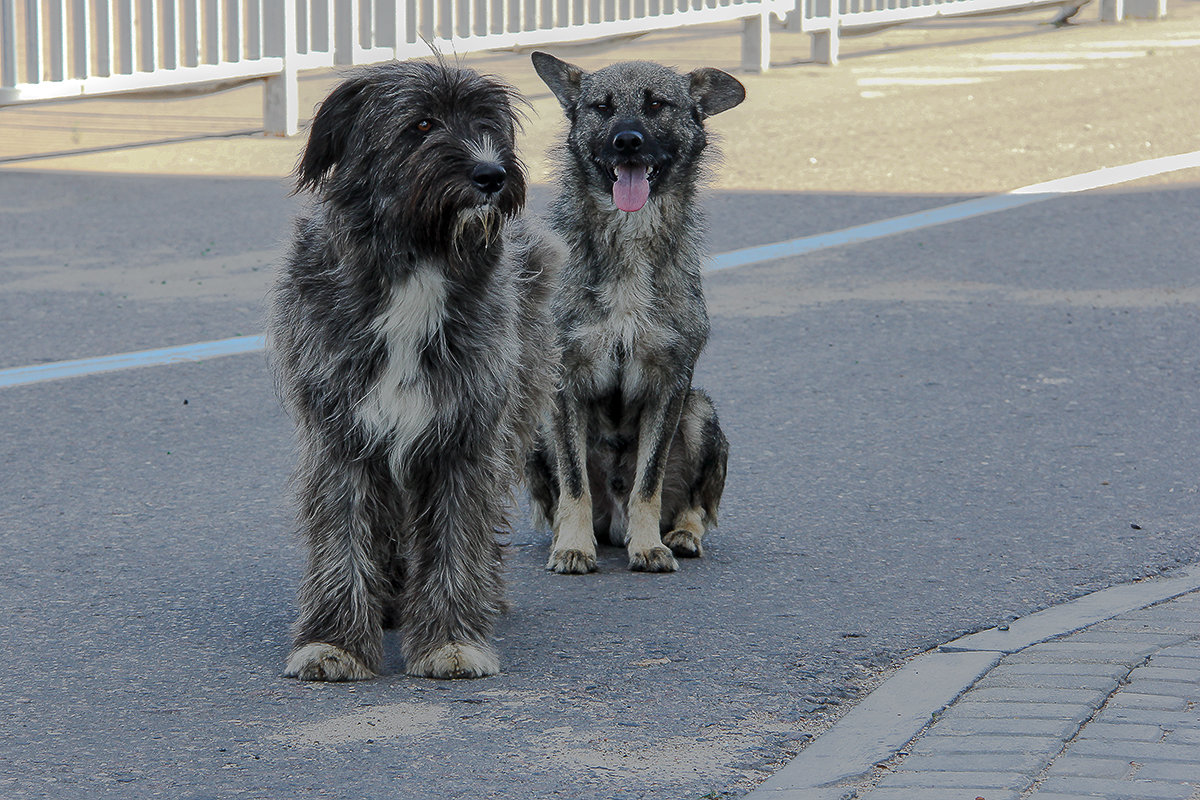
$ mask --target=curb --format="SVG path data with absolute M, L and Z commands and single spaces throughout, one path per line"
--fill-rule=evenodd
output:
M 847 788 L 836 784 L 867 776 L 876 765 L 896 755 L 945 709 L 957 700 L 1004 657 L 1035 644 L 1065 636 L 1119 615 L 1164 602 L 1200 588 L 1200 564 L 1191 564 L 1169 578 L 1155 578 L 1105 589 L 1014 621 L 1004 628 L 995 628 L 967 635 L 915 657 L 804 749 L 780 771 L 746 795 L 747 800 L 839 800 Z

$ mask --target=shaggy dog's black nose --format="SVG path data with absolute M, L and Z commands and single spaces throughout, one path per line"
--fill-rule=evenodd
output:
M 472 173 L 471 178 L 474 184 L 478 189 L 486 194 L 494 194 L 502 188 L 506 177 L 506 170 L 498 164 L 488 163 L 482 163 L 475 166 Z
M 644 139 L 642 134 L 633 130 L 625 130 L 616 134 L 613 141 L 613 146 L 619 153 L 630 154 L 637 152 L 642 146 Z

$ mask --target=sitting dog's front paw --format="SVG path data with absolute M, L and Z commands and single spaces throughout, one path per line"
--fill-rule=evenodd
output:
M 309 681 L 342 681 L 363 680 L 377 677 L 376 673 L 367 667 L 360 659 L 340 648 L 330 644 L 319 642 L 314 642 L 303 645 L 292 652 L 285 667 L 284 676 Z
M 500 669 L 498 656 L 493 650 L 485 645 L 466 643 L 450 643 L 437 648 L 429 653 L 410 659 L 406 671 L 413 676 L 443 679 L 477 678 L 498 674 Z
M 651 572 L 672 572 L 678 570 L 678 563 L 667 546 L 657 545 L 643 551 L 631 551 L 629 555 L 629 568 L 634 571 Z
M 552 551 L 546 568 L 560 574 L 586 574 L 597 570 L 597 563 L 595 553 L 590 553 L 579 550 L 564 549 Z
M 676 529 L 662 536 L 663 543 L 677 556 L 688 558 L 694 557 L 698 558 L 704 555 L 700 537 L 690 530 Z

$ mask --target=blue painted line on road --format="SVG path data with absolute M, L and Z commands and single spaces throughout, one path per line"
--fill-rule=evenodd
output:
M 872 240 L 1011 209 L 1076 193 L 1185 169 L 1200 167 L 1200 150 L 1097 170 L 1020 188 L 1004 194 L 984 197 L 831 232 L 719 254 L 712 259 L 709 271 L 716 271 L 801 255 L 824 249 Z M 10 387 L 133 368 L 202 361 L 215 358 L 259 351 L 264 348 L 264 336 L 258 335 L 113 355 L 5 369 L 0 370 L 0 388 Z
M 792 257 L 847 244 L 862 242 L 1010 209 L 1059 196 L 1061 192 L 1052 194 L 1022 195 L 1009 194 L 985 197 L 822 234 L 777 243 L 746 248 L 718 255 L 713 258 L 708 271 L 728 269 L 778 259 Z
M 157 349 L 12 368 L 0 370 L 0 388 L 11 387 L 133 368 L 202 361 L 220 357 L 254 352 L 264 349 L 264 338 L 261 334 Z
M 1077 193 L 1185 169 L 1200 167 L 1200 150 L 1102 169 L 1019 188 L 1004 194 L 984 197 L 840 230 L 767 245 L 752 247 L 721 254 L 713 258 L 710 270 L 715 271 L 801 255 L 823 249 L 862 242 L 1016 208 Z

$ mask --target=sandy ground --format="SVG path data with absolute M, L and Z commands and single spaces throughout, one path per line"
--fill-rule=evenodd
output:
M 844 40 L 842 64 L 831 68 L 808 62 L 808 36 L 779 31 L 773 37 L 773 70 L 763 74 L 737 74 L 748 88 L 747 103 L 713 120 L 710 126 L 722 136 L 725 162 L 714 187 L 723 190 L 974 194 L 1001 191 L 1037 181 L 1200 147 L 1200 130 L 1193 93 L 1200 70 L 1200 1 L 1173 0 L 1167 20 L 1100 24 L 1086 8 L 1079 24 L 1058 30 L 1044 23 L 1053 12 L 910 25 Z M 256 83 L 212 95 L 173 98 L 105 98 L 0 109 L 0 163 L 14 168 L 249 177 L 286 176 L 294 165 L 304 136 L 281 140 L 250 132 L 260 129 L 261 87 Z M 637 39 L 548 49 L 589 69 L 626 58 L 654 59 L 686 69 L 704 64 L 737 71 L 739 41 L 736 25 L 715 25 L 649 35 Z M 551 180 L 545 151 L 561 129 L 558 105 L 535 76 L 525 53 L 467 55 L 464 62 L 510 80 L 529 97 L 531 105 L 523 150 L 535 182 Z M 335 72 L 305 75 L 301 90 L 301 109 L 312 109 L 336 79 Z M 32 156 L 98 150 L 83 155 Z

